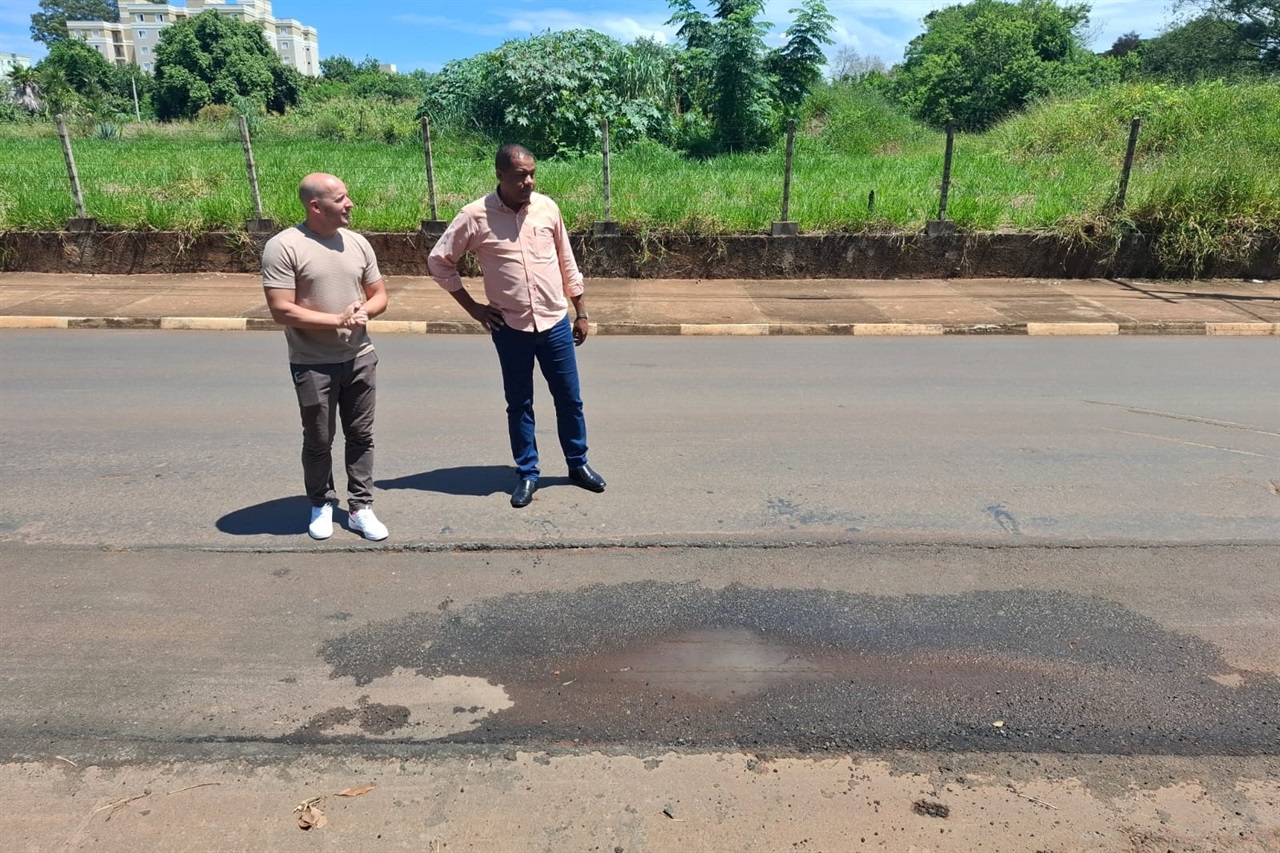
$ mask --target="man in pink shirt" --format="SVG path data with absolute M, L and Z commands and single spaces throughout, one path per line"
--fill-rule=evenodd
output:
M 499 149 L 495 158 L 498 186 L 494 192 L 462 208 L 428 255 L 431 276 L 492 336 L 502 368 L 510 441 L 519 481 L 511 496 L 512 507 L 527 507 L 538 487 L 539 472 L 535 435 L 533 369 L 536 360 L 546 380 L 556 408 L 558 435 L 572 481 L 589 490 L 602 493 L 606 481 L 588 465 L 585 421 L 574 348 L 585 341 L 590 331 L 581 278 L 559 208 L 549 197 L 534 192 L 536 163 L 532 154 L 521 145 L 509 144 Z M 476 302 L 464 287 L 456 267 L 464 254 L 473 251 L 481 265 L 486 303 Z M 571 301 L 575 318 L 571 324 L 566 312 Z

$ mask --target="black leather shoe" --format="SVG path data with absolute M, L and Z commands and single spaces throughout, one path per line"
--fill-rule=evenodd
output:
M 569 471 L 569 477 L 576 484 L 591 491 L 599 493 L 605 491 L 606 481 L 587 464 Z
M 512 507 L 519 508 L 525 507 L 531 502 L 538 487 L 538 481 L 534 478 L 526 478 L 521 480 L 511 495 L 511 503 Z

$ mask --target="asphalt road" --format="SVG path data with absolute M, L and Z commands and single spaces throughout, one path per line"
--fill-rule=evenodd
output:
M 314 849 L 290 809 L 315 794 L 334 818 L 323 839 L 343 849 L 538 850 L 1276 850 L 1280 832 L 1280 341 L 1260 339 L 592 340 L 582 352 L 593 463 L 611 482 L 602 496 L 563 482 L 551 431 L 542 439 L 550 481 L 527 510 L 511 510 L 497 369 L 487 342 L 473 337 L 380 340 L 379 510 L 393 537 L 378 547 L 341 532 L 325 544 L 308 541 L 297 486 L 297 426 L 278 335 L 57 332 L 0 334 L 0 575 L 0 783 L 0 833 L 19 849 Z M 358 782 L 378 789 L 349 804 L 332 793 Z
M 592 463 L 611 483 L 603 496 L 569 485 L 556 443 L 549 399 L 539 397 L 545 486 L 528 509 L 512 513 L 505 496 L 513 484 L 496 358 L 482 337 L 387 337 L 378 342 L 380 358 L 376 509 L 392 531 L 389 546 L 717 540 L 1204 542 L 1277 541 L 1280 524 L 1280 339 L 984 339 L 593 339 L 581 353 Z M 166 545 L 324 550 L 362 544 L 349 533 L 315 546 L 304 537 L 306 504 L 300 500 L 299 429 L 280 336 L 270 333 L 118 332 L 7 332 L 0 336 L 3 363 L 0 456 L 0 532 L 3 541 L 140 547 Z

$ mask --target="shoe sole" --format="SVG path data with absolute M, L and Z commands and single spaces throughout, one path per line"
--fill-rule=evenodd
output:
M 308 535 L 313 539 L 318 541 L 322 541 L 332 537 L 332 529 L 328 534 L 321 536 L 315 534 L 308 530 Z
M 571 479 L 572 482 L 579 487 L 595 493 L 603 493 L 605 490 L 605 486 L 597 486 L 577 480 Z
M 389 532 L 381 537 L 374 537 L 370 535 L 365 531 L 356 527 L 350 527 L 351 531 L 358 534 L 368 541 L 382 541 L 389 538 Z

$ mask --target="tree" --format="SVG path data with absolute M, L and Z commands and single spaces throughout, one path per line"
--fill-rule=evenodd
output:
M 53 44 L 49 52 L 36 66 L 37 71 L 46 74 L 53 72 L 60 73 L 70 87 L 78 94 L 88 99 L 99 100 L 110 87 L 112 75 L 112 65 L 95 49 L 79 39 L 64 39 Z
M 38 72 L 34 68 L 15 66 L 8 75 L 10 84 L 12 88 L 14 102 L 22 109 L 30 114 L 38 113 L 42 107 L 41 90 L 41 85 Z
M 1260 70 L 1270 73 L 1280 71 L 1280 0 L 1190 0 L 1191 4 L 1203 8 L 1206 14 L 1234 24 L 1234 37 L 1242 46 L 1249 57 L 1246 61 L 1256 63 Z
M 764 63 L 764 37 L 770 25 L 757 19 L 763 10 L 763 0 L 719 0 L 711 54 L 713 72 L 711 118 L 716 142 L 727 151 L 758 149 L 767 144 L 772 134 L 773 93 Z
M 358 64 L 343 55 L 335 55 L 320 61 L 321 73 L 325 79 L 343 82 L 351 82 L 360 75 L 375 74 L 386 74 L 381 70 L 381 65 L 377 59 L 367 56 Z
M 30 30 L 32 39 L 52 47 L 55 43 L 68 39 L 67 20 L 119 22 L 119 12 L 117 0 L 40 0 L 39 5 L 40 11 L 32 14 Z
M 1246 44 L 1239 38 L 1237 24 L 1213 14 L 1203 14 L 1144 42 L 1141 51 L 1141 67 L 1144 74 L 1177 82 L 1193 82 L 1210 79 L 1231 78 L 1259 70 L 1257 49 Z
M 794 110 L 801 103 L 810 89 L 822 79 L 821 70 L 826 61 L 822 46 L 832 44 L 831 34 L 835 20 L 821 0 L 805 0 L 800 7 L 789 10 L 796 17 L 786 33 L 787 42 L 784 47 L 771 52 L 766 62 L 766 67 L 776 80 L 779 99 L 786 110 Z
M 846 45 L 837 49 L 829 64 L 830 78 L 836 82 L 857 82 L 872 74 L 884 74 L 888 69 L 883 60 L 878 56 L 863 56 L 853 47 Z
M 1130 31 L 1117 38 L 1113 43 L 1110 49 L 1102 54 L 1103 56 L 1117 58 L 1123 58 L 1138 48 L 1141 43 L 1140 35 L 1135 31 Z
M 207 10 L 199 15 L 179 21 L 161 31 L 155 62 L 155 103 L 157 115 L 163 121 L 193 117 L 203 107 L 210 104 L 231 104 L 238 98 L 251 98 L 270 111 L 282 113 L 299 100 L 303 81 L 297 71 L 284 65 L 268 44 L 259 26 L 224 16 L 213 10 Z
M 763 9 L 763 0 L 715 0 L 712 18 L 697 10 L 692 0 L 667 0 L 674 13 L 668 23 L 681 25 L 678 33 L 685 42 L 681 106 L 709 120 L 708 130 L 712 139 L 688 139 L 689 146 L 700 149 L 709 144 L 717 150 L 751 150 L 767 144 L 773 134 L 776 89 L 765 67 L 766 50 L 763 39 L 771 24 L 757 20 Z
M 598 32 L 575 29 L 506 42 L 495 51 L 447 64 L 430 82 L 418 114 L 430 116 L 434 125 L 451 125 L 524 144 L 537 154 L 581 154 L 600 150 L 600 119 L 609 118 L 611 141 L 622 144 L 647 136 L 671 136 L 671 121 L 664 102 L 669 90 L 659 84 L 671 71 L 644 67 L 648 63 L 667 65 L 673 57 L 650 42 L 631 49 Z
M 952 119 L 965 129 L 984 129 L 1037 96 L 1050 91 L 1050 82 L 1062 66 L 1072 63 L 1083 49 L 1078 30 L 1088 21 L 1088 5 L 1059 6 L 1051 0 L 976 0 L 966 5 L 957 5 L 930 12 L 925 18 L 926 31 L 909 43 L 903 64 L 898 70 L 894 87 L 900 99 L 917 117 L 939 126 Z
M 327 80 L 332 80 L 340 82 L 350 82 L 357 73 L 357 66 L 353 61 L 344 55 L 340 54 L 322 59 L 319 64 L 321 75 Z

